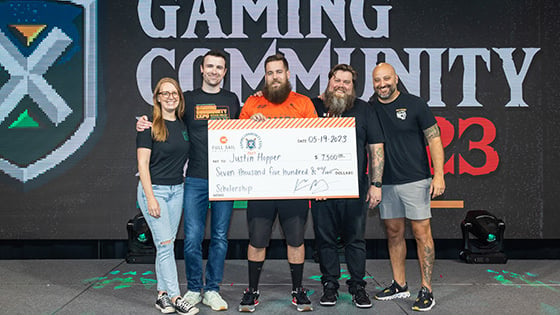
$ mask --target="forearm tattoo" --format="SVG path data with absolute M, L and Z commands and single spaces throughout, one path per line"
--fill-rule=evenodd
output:
M 429 142 L 433 139 L 437 137 L 440 137 L 440 130 L 437 124 L 437 123 L 433 125 L 424 130 L 423 131 L 426 141 Z
M 383 171 L 384 167 L 384 151 L 383 147 L 374 147 L 371 153 L 372 155 L 372 163 L 371 161 L 372 169 L 372 181 L 377 181 L 381 182 L 382 180 Z

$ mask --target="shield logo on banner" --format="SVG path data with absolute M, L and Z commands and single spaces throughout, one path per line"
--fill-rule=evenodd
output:
M 73 1 L 0 1 L 0 171 L 24 183 L 39 177 L 48 171 L 57 167 L 79 150 L 90 137 L 95 129 L 97 114 L 97 16 L 96 0 L 75 0 Z

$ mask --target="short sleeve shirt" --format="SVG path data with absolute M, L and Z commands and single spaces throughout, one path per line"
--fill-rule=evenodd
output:
M 385 136 L 385 162 L 383 180 L 383 184 L 402 184 L 417 181 L 431 177 L 431 172 L 427 154 L 426 144 L 423 131 L 437 123 L 433 114 L 430 110 L 426 102 L 419 97 L 401 92 L 399 96 L 393 102 L 386 104 L 380 103 L 376 97 L 370 101 L 377 113 Z
M 146 148 L 151 149 L 150 161 L 149 166 L 152 184 L 161 185 L 177 185 L 183 183 L 183 167 L 187 159 L 190 147 L 189 135 L 184 122 L 178 119 L 174 121 L 164 121 L 168 131 L 168 138 L 162 142 L 153 140 L 151 133 L 151 128 L 137 133 L 136 143 L 138 148 Z
M 205 179 L 208 179 L 208 120 L 219 119 L 235 119 L 239 117 L 240 105 L 237 95 L 227 90 L 221 89 L 219 93 L 212 94 L 204 92 L 201 88 L 184 93 L 186 109 L 185 108 L 184 120 L 187 125 L 191 139 L 191 149 L 187 171 L 187 176 Z
M 270 102 L 263 96 L 258 97 L 256 96 L 251 96 L 247 99 L 242 108 L 239 118 L 242 119 L 248 119 L 253 115 L 260 112 L 268 118 L 316 118 L 317 114 L 313 104 L 309 98 L 296 92 L 291 91 L 287 99 L 282 104 L 275 104 Z

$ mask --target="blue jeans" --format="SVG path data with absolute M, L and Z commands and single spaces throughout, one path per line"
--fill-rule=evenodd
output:
M 174 243 L 182 214 L 183 188 L 182 184 L 176 185 L 152 185 L 154 195 L 159 204 L 161 212 L 159 218 L 152 217 L 148 212 L 147 199 L 141 183 L 139 183 L 137 191 L 137 199 L 142 213 L 151 231 L 156 250 L 156 259 L 155 266 L 157 282 L 157 290 L 167 292 L 170 297 L 180 296 L 180 291 L 178 282 L 177 269 L 174 252 Z
M 189 177 L 185 178 L 184 199 L 184 232 L 185 236 L 184 245 L 184 252 L 186 273 L 189 291 L 200 292 L 202 288 L 205 291 L 219 291 L 219 285 L 223 277 L 224 262 L 227 253 L 228 243 L 227 237 L 233 205 L 233 201 L 229 201 L 211 202 L 211 237 L 207 262 L 205 272 L 206 277 L 205 286 L 203 282 L 202 249 L 202 244 L 204 237 L 209 201 L 208 180 L 199 178 Z

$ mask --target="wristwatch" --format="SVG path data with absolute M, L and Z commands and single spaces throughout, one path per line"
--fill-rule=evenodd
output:
M 371 185 L 376 186 L 374 187 L 380 188 L 382 187 L 382 183 L 377 181 L 373 181 L 375 182 L 371 182 Z

